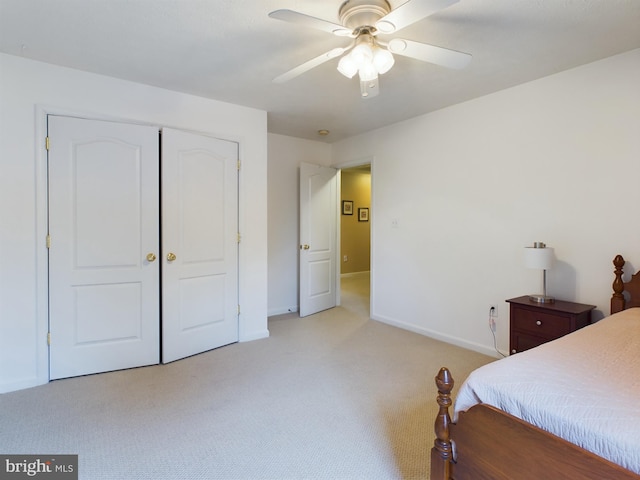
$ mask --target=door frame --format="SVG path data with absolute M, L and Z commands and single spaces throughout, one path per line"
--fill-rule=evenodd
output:
M 373 316 L 373 308 L 375 296 L 374 267 L 374 261 L 375 251 L 374 244 L 375 206 L 374 183 L 375 156 L 371 155 L 340 163 L 334 166 L 338 171 L 338 206 L 341 206 L 342 169 L 350 168 L 365 165 L 370 165 L 371 169 L 371 199 L 369 220 L 370 224 L 370 287 L 369 306 L 370 316 Z M 336 294 L 336 305 L 341 305 L 341 284 L 340 261 L 342 257 L 340 248 L 341 244 L 341 211 L 337 218 L 337 260 L 338 266 L 336 270 L 337 281 Z
M 40 104 L 34 105 L 35 143 L 34 147 L 35 167 L 35 230 L 36 234 L 35 257 L 35 267 L 36 277 L 35 281 L 36 355 L 36 376 L 26 379 L 19 384 L 13 386 L 15 390 L 50 383 L 50 365 L 48 336 L 49 328 L 48 250 L 46 240 L 48 229 L 48 176 L 46 139 L 47 135 L 47 116 L 52 115 L 75 117 L 84 119 L 116 122 L 157 127 L 160 132 L 162 127 L 181 129 L 179 127 L 151 122 L 143 122 L 124 117 L 114 116 L 102 113 Z M 240 162 L 243 157 L 243 143 L 241 138 L 225 138 L 212 132 L 206 132 L 183 129 L 190 132 L 236 142 L 238 146 L 238 155 Z M 241 232 L 243 228 L 242 191 L 242 168 L 238 173 L 238 228 Z M 241 242 L 238 247 L 238 301 L 241 302 L 243 297 L 242 286 L 242 253 Z M 242 331 L 242 315 L 238 317 L 238 330 Z M 265 337 L 242 338 L 238 341 L 246 341 Z

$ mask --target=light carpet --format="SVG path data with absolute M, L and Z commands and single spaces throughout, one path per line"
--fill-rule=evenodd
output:
M 495 359 L 368 319 L 368 274 L 343 277 L 342 306 L 304 318 L 292 313 L 269 319 L 270 338 L 251 342 L 234 344 L 173 363 L 62 380 L 26 390 L 0 395 L 0 453 L 43 454 L 79 454 L 79 479 L 91 480 L 142 479 L 164 480 L 187 479 L 261 480 L 312 479 L 427 479 L 436 410 L 434 376 L 442 365 L 450 367 L 458 384 L 475 368 Z

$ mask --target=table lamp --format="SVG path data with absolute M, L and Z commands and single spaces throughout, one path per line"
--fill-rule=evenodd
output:
M 556 300 L 551 296 L 547 296 L 546 291 L 546 271 L 552 267 L 554 262 L 554 254 L 553 249 L 548 247 L 542 242 L 534 242 L 533 247 L 525 247 L 525 266 L 528 268 L 543 270 L 543 293 L 528 296 L 530 300 L 537 303 L 552 303 Z

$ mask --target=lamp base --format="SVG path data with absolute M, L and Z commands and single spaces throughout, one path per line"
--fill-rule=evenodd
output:
M 553 303 L 555 302 L 555 298 L 553 297 L 540 294 L 535 294 L 537 295 L 529 295 L 529 299 L 531 302 L 540 303 Z

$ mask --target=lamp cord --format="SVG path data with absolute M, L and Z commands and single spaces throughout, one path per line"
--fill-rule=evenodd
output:
M 495 325 L 495 322 L 492 322 L 492 318 L 490 314 L 489 319 L 489 323 L 491 334 L 492 332 L 494 347 L 495 351 L 504 358 L 507 356 L 500 352 L 497 346 L 497 342 L 495 332 L 493 328 L 493 325 Z

